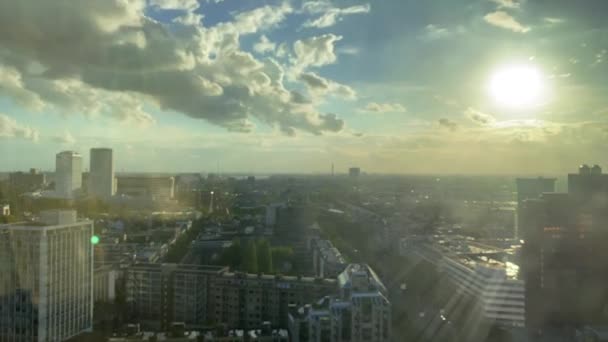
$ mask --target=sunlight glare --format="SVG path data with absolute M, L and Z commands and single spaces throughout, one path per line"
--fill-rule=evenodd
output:
M 497 70 L 492 76 L 489 85 L 489 91 L 494 100 L 502 106 L 521 109 L 533 107 L 538 105 L 543 101 L 544 89 L 543 77 L 539 69 L 533 66 L 527 65 L 511 65 Z

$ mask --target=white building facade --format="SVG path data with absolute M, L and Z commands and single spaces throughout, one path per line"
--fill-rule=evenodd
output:
M 62 341 L 86 331 L 92 331 L 93 301 L 93 247 L 90 240 L 93 233 L 93 225 L 91 221 L 74 221 L 75 213 L 57 212 L 57 216 L 50 213 L 44 215 L 45 222 L 21 224 L 0 225 L 0 341 L 20 342 L 31 341 Z
M 90 151 L 90 163 L 89 194 L 95 197 L 103 199 L 107 199 L 113 196 L 115 192 L 115 186 L 114 175 L 115 173 L 113 159 L 113 153 L 112 149 L 106 148 L 92 148 Z
M 79 153 L 72 151 L 63 151 L 56 155 L 55 187 L 55 193 L 57 197 L 68 199 L 74 198 L 75 192 L 80 190 L 82 187 L 82 158 Z
M 360 264 L 349 264 L 338 277 L 338 294 L 334 296 L 329 296 L 312 305 L 307 305 L 294 312 L 289 313 L 289 327 L 293 342 L 315 341 L 347 342 L 386 342 L 391 341 L 391 305 L 386 296 L 387 290 L 373 270 L 368 265 Z
M 472 296 L 477 299 L 477 303 L 482 307 L 483 313 L 485 318 L 498 324 L 507 327 L 525 327 L 525 288 L 523 280 L 508 276 L 507 270 L 503 267 L 492 267 L 481 264 L 468 263 L 448 257 L 445 257 L 440 261 L 439 266 L 456 285 L 461 291 Z

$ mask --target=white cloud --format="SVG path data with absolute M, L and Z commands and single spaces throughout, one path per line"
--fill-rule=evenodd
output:
M 0 138 L 17 138 L 34 141 L 37 141 L 39 137 L 39 133 L 36 129 L 20 124 L 14 119 L 4 114 L 0 113 Z
M 150 4 L 154 7 L 161 9 L 186 10 L 191 11 L 197 9 L 199 6 L 198 0 L 150 0 Z
M 498 8 L 517 9 L 521 7 L 522 2 L 524 2 L 524 0 L 489 0 L 491 1 L 497 4 L 498 4 Z
M 361 110 L 362 112 L 385 113 L 405 113 L 407 110 L 402 104 L 398 103 L 384 103 L 370 102 Z
M 298 70 L 302 70 L 309 66 L 318 67 L 334 63 L 337 59 L 334 47 L 336 42 L 342 39 L 342 37 L 332 34 L 324 34 L 324 35 L 308 38 L 303 40 L 299 40 L 294 43 L 294 48 L 295 58 L 293 62 L 295 66 Z
M 524 25 L 520 23 L 513 17 L 507 13 L 503 11 L 495 11 L 484 16 L 484 20 L 488 23 L 495 26 L 515 32 L 520 33 L 525 33 L 530 31 L 530 27 Z
M 425 28 L 424 38 L 431 40 L 435 40 L 445 38 L 451 35 L 451 32 L 446 28 L 438 26 L 433 24 L 428 24 Z
M 342 20 L 344 16 L 348 15 L 369 13 L 371 8 L 370 4 L 350 6 L 352 7 L 341 8 L 333 7 L 330 2 L 320 1 L 310 1 L 303 4 L 302 9 L 305 13 L 314 14 L 324 13 L 320 16 L 313 20 L 309 19 L 303 25 L 304 27 L 325 28 L 335 25 L 337 22 Z
M 262 35 L 257 43 L 254 44 L 253 49 L 258 53 L 263 54 L 265 53 L 274 51 L 276 48 L 276 44 L 272 42 L 264 35 Z
M 76 140 L 70 132 L 66 130 L 62 135 L 53 136 L 51 139 L 54 142 L 67 145 L 71 145 L 77 142 L 76 141 Z
M 283 78 L 285 66 L 270 60 L 260 61 L 250 53 L 240 50 L 240 36 L 272 30 L 294 11 L 287 2 L 277 6 L 264 6 L 234 14 L 231 20 L 211 26 L 200 25 L 202 16 L 185 14 L 168 26 L 145 16 L 145 0 L 90 0 L 74 2 L 23 0 L 18 1 L 0 0 L 0 45 L 3 49 L 0 58 L 0 94 L 39 108 L 46 105 L 71 112 L 80 112 L 93 117 L 102 115 L 145 124 L 154 123 L 154 118 L 145 111 L 146 105 L 154 105 L 162 110 L 181 113 L 193 118 L 201 119 L 233 131 L 250 131 L 254 120 L 275 127 L 288 134 L 293 134 L 298 130 L 319 134 L 342 129 L 344 123 L 334 114 L 322 113 L 300 94 L 284 87 Z M 294 46 L 298 58 L 287 60 L 302 68 L 332 63 L 336 60 L 333 43 L 341 38 L 332 34 L 298 42 Z M 194 3 L 185 1 L 168 1 L 159 6 L 191 8 Z M 348 95 L 350 87 L 335 84 L 333 92 Z M 288 58 L 288 48 L 285 44 L 282 49 Z M 33 70 L 30 65 L 39 65 Z
M 0 93 L 4 93 L 13 99 L 19 104 L 29 109 L 36 110 L 41 110 L 44 106 L 44 102 L 41 100 L 39 95 L 27 89 L 24 84 L 21 73 L 16 68 L 0 65 Z
M 546 23 L 551 24 L 560 24 L 564 22 L 565 22 L 565 20 L 560 18 L 549 17 L 545 17 L 544 20 Z
M 327 95 L 335 95 L 347 99 L 351 99 L 351 100 L 356 98 L 356 92 L 351 87 L 329 80 L 318 75 L 314 73 L 310 72 L 311 73 L 304 73 L 300 74 L 299 79 L 307 85 L 309 92 L 312 96 L 317 97 Z

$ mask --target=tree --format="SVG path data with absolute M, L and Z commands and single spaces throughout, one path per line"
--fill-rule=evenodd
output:
M 242 265 L 242 250 L 241 243 L 239 239 L 235 238 L 232 242 L 231 246 L 222 252 L 220 259 L 220 264 L 229 266 L 233 269 L 240 269 Z
M 273 273 L 273 261 L 271 249 L 269 242 L 265 239 L 261 239 L 257 241 L 257 246 L 258 267 L 258 271 L 262 273 Z
M 276 247 L 271 249 L 271 253 L 273 262 L 273 266 L 274 264 L 278 271 L 287 263 L 293 264 L 293 257 L 294 253 L 292 248 L 288 247 Z
M 243 254 L 243 261 L 242 259 L 243 268 L 242 266 L 243 271 L 250 273 L 258 273 L 258 265 L 257 250 L 255 242 L 253 240 L 249 240 L 246 245 Z

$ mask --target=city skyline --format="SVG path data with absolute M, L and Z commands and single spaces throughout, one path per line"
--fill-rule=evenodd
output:
M 179 172 L 173 164 L 188 170 L 214 170 L 218 160 L 225 171 L 261 173 L 282 172 L 312 173 L 328 171 L 332 162 L 345 168 L 355 164 L 368 172 L 385 173 L 514 173 L 567 172 L 571 166 L 595 160 L 602 165 L 608 102 L 603 96 L 606 72 L 605 23 L 601 15 L 608 5 L 600 0 L 587 0 L 584 7 L 562 0 L 547 2 L 496 0 L 416 2 L 392 1 L 268 1 L 263 4 L 250 1 L 103 1 L 94 6 L 66 8 L 58 1 L 43 5 L 29 1 L 0 1 L 0 44 L 5 50 L 0 59 L 0 151 L 5 157 L 1 171 L 25 170 L 33 166 L 50 169 L 53 159 L 46 157 L 59 150 L 73 149 L 83 153 L 95 146 L 107 146 L 115 150 L 117 170 Z M 57 22 L 63 21 L 77 34 L 68 34 Z M 46 13 L 65 13 L 51 19 L 45 18 Z M 50 48 L 48 41 L 67 41 Z

